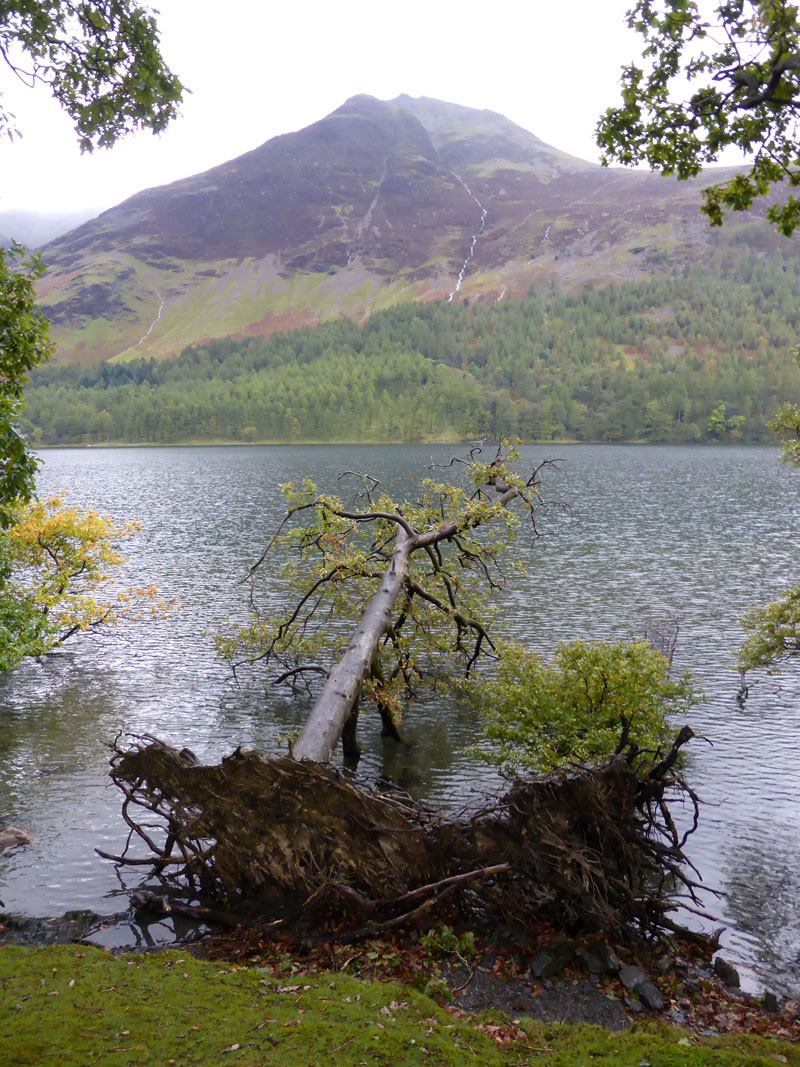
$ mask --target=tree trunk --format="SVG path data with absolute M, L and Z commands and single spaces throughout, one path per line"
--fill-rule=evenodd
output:
M 357 727 L 359 715 L 359 701 L 357 700 L 344 725 L 341 736 L 343 753 L 345 763 L 355 767 L 361 757 L 361 748 L 357 740 Z
M 396 546 L 379 588 L 368 604 L 355 633 L 342 656 L 332 669 L 300 735 L 292 748 L 292 757 L 324 763 L 330 760 L 364 683 L 372 668 L 381 638 L 391 624 L 393 607 L 408 578 L 408 561 L 413 552 L 449 539 L 473 524 L 467 520 L 446 522 L 434 528 L 420 532 L 413 529 L 398 515 L 384 515 L 377 511 L 374 514 L 397 522 Z M 498 503 L 505 508 L 519 493 L 519 489 L 493 477 L 486 483 L 493 486 L 499 495 Z
M 369 674 L 381 638 L 391 623 L 392 610 L 407 577 L 409 556 L 420 542 L 418 537 L 409 536 L 406 530 L 398 525 L 396 547 L 377 591 L 369 602 L 356 631 L 341 658 L 332 669 L 301 733 L 291 751 L 295 759 L 308 759 L 323 763 L 330 760 L 365 680 Z

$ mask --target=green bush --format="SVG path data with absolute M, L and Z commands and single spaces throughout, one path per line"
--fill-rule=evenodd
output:
M 613 753 L 621 737 L 623 716 L 630 722 L 630 739 L 645 749 L 656 749 L 669 739 L 668 716 L 684 712 L 699 701 L 688 675 L 673 681 L 668 659 L 643 640 L 615 643 L 575 641 L 558 646 L 551 665 L 515 641 L 503 644 L 494 677 L 473 686 L 470 694 L 483 711 L 485 744 L 479 751 L 482 757 L 513 772 L 525 771 L 544 772 L 571 763 L 602 760 Z
M 474 932 L 467 931 L 459 936 L 451 926 L 443 924 L 438 927 L 432 927 L 420 937 L 420 944 L 432 955 L 438 958 L 454 955 L 459 956 L 463 959 L 477 955 Z
M 778 600 L 751 610 L 742 621 L 747 635 L 739 650 L 737 664 L 741 670 L 765 669 L 772 673 L 778 670 L 781 664 L 800 657 L 800 585 L 791 586 Z

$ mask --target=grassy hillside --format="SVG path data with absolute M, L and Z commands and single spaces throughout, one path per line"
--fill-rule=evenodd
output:
M 519 436 L 529 440 L 767 441 L 765 422 L 780 399 L 800 400 L 800 372 L 788 354 L 800 336 L 800 255 L 776 253 L 763 257 L 750 247 L 721 245 L 707 263 L 638 281 L 562 294 L 543 284 L 524 299 L 470 305 L 467 300 L 403 305 L 373 314 L 363 326 L 346 319 L 259 338 L 211 340 L 164 361 L 136 359 L 83 367 L 54 363 L 36 373 L 27 392 L 26 429 L 37 444 L 164 443 L 204 440 L 257 441 L 315 440 L 400 441 L 469 437 L 483 434 Z

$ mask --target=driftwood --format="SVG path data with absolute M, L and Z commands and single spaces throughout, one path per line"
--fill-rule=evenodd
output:
M 130 855 L 134 842 L 147 845 L 150 865 L 171 879 L 185 880 L 208 899 L 228 901 L 229 906 L 251 905 L 281 916 L 285 925 L 301 922 L 357 936 L 419 919 L 446 899 L 464 912 L 514 922 L 551 922 L 566 930 L 602 930 L 609 935 L 656 934 L 676 928 L 668 914 L 684 899 L 694 903 L 697 884 L 688 873 L 683 844 L 697 821 L 697 799 L 676 769 L 680 750 L 693 733 L 685 726 L 668 753 L 646 757 L 622 741 L 617 754 L 603 765 L 512 784 L 507 794 L 482 811 L 460 819 L 426 812 L 406 797 L 367 792 L 329 766 L 288 758 L 268 759 L 254 751 L 238 749 L 218 765 L 202 766 L 192 757 L 151 738 L 135 738 L 127 748 L 114 744 L 110 774 L 124 794 L 123 815 L 131 831 L 121 856 L 106 856 L 120 864 L 142 864 L 142 855 Z M 693 826 L 681 836 L 667 806 L 675 796 L 691 801 L 695 814 Z

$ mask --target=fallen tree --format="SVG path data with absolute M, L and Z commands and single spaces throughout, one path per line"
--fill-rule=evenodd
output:
M 151 737 L 113 746 L 111 777 L 124 794 L 123 816 L 130 829 L 126 850 L 114 862 L 153 867 L 163 878 L 187 880 L 201 895 L 281 915 L 278 925 L 330 926 L 353 937 L 421 919 L 445 901 L 472 915 L 525 923 L 544 920 L 567 928 L 653 935 L 675 927 L 669 915 L 682 892 L 693 900 L 697 884 L 687 872 L 682 835 L 669 812 L 670 799 L 689 799 L 697 816 L 697 799 L 678 771 L 680 749 L 693 734 L 686 727 L 666 746 L 653 725 L 665 699 L 683 690 L 665 685 L 666 659 L 643 688 L 620 687 L 620 659 L 591 656 L 593 676 L 579 682 L 588 699 L 587 729 L 607 704 L 620 727 L 594 763 L 515 783 L 481 811 L 458 817 L 428 813 L 407 796 L 379 794 L 358 786 L 328 764 L 341 736 L 345 755 L 357 756 L 355 728 L 360 698 L 376 703 L 385 733 L 398 737 L 399 708 L 421 681 L 435 679 L 443 652 L 467 676 L 481 659 L 499 653 L 489 628 L 492 596 L 520 567 L 503 554 L 522 513 L 536 536 L 536 514 L 541 505 L 541 464 L 524 477 L 514 470 L 515 451 L 502 444 L 488 463 L 477 448 L 450 465 L 462 468 L 467 486 L 427 481 L 420 499 L 397 504 L 362 474 L 363 503 L 351 506 L 318 492 L 312 482 L 283 488 L 291 507 L 250 575 L 253 618 L 248 626 L 220 639 L 218 648 L 236 664 L 263 663 L 275 682 L 295 685 L 323 675 L 324 684 L 290 756 L 274 759 L 239 749 L 217 766 L 201 766 L 187 749 L 180 752 Z M 278 617 L 263 616 L 256 607 L 255 579 L 269 553 L 288 553 L 284 574 L 296 597 Z M 637 693 L 637 707 L 613 710 L 623 694 Z M 642 669 L 643 658 L 634 645 L 622 658 Z M 149 855 L 139 856 L 133 844 L 145 844 Z M 646 715 L 646 698 L 657 702 Z

